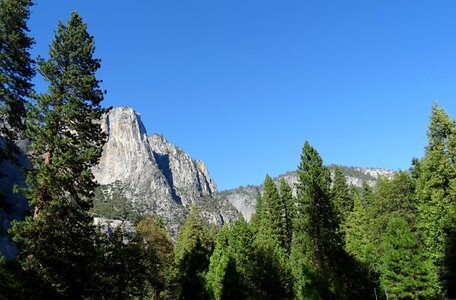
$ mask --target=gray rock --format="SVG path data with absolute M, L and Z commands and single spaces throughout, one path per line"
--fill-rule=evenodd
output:
M 107 133 L 107 141 L 98 165 L 93 168 L 93 173 L 97 182 L 101 185 L 100 197 L 104 203 L 109 203 L 110 199 L 123 197 L 130 210 L 134 210 L 137 215 L 147 214 L 161 216 L 172 235 L 176 236 L 178 229 L 193 205 L 199 206 L 208 222 L 220 225 L 231 221 L 239 215 L 227 200 L 219 200 L 213 197 L 217 192 L 216 185 L 210 177 L 205 164 L 201 161 L 194 160 L 180 148 L 172 144 L 159 134 L 154 134 L 148 137 L 139 115 L 132 109 L 128 107 L 118 107 L 113 109 L 102 118 L 101 123 L 102 129 Z

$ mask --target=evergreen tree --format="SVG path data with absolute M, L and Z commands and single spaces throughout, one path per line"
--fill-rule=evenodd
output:
M 366 207 L 369 209 L 375 200 L 374 197 L 374 192 L 372 187 L 364 180 L 363 179 L 362 184 L 360 194 L 361 199 Z
M 400 217 L 392 217 L 387 225 L 386 235 L 382 245 L 385 254 L 382 256 L 381 275 L 380 279 L 382 288 L 386 288 L 390 299 L 433 299 L 437 298 L 431 283 L 432 279 L 426 264 L 428 261 L 424 260 L 420 252 L 421 248 L 406 221 Z
M 354 257 L 354 258 L 363 263 L 371 266 L 371 269 L 377 269 L 372 265 L 374 262 L 373 258 L 374 246 L 372 243 L 370 236 L 370 220 L 365 205 L 357 194 L 355 192 L 353 211 L 349 213 L 345 227 L 345 247 L 348 253 Z
M 1 0 L 0 3 L 0 132 L 7 140 L 12 141 L 17 138 L 18 134 L 25 129 L 24 123 L 26 98 L 30 96 L 33 87 L 31 80 L 35 74 L 34 64 L 29 52 L 33 44 L 33 39 L 27 35 L 29 31 L 27 24 L 30 14 L 30 7 L 33 5 L 31 0 Z
M 85 293 L 84 297 L 91 299 L 128 299 L 134 297 L 142 298 L 150 295 L 148 287 L 148 273 L 155 270 L 148 268 L 151 257 L 144 254 L 143 247 L 143 241 L 136 235 L 125 235 L 120 226 L 115 229 L 113 233 L 100 235 L 97 245 L 98 254 L 95 261 L 91 265 L 91 278 L 97 278 L 96 282 L 90 285 L 90 289 Z
M 425 155 L 418 164 L 420 170 L 416 185 L 417 199 L 417 226 L 420 237 L 423 241 L 427 257 L 430 261 L 430 271 L 434 276 L 434 289 L 438 291 L 453 290 L 452 286 L 443 286 L 443 280 L 454 281 L 447 277 L 455 267 L 450 265 L 445 269 L 446 251 L 451 241 L 450 233 L 455 231 L 456 177 L 456 130 L 455 121 L 449 117 L 445 111 L 433 104 L 431 119 L 428 132 L 428 144 L 425 149 Z M 450 297 L 455 295 L 446 295 Z
M 286 230 L 285 219 L 283 213 L 283 208 L 277 187 L 271 177 L 267 175 L 263 184 L 264 190 L 263 194 L 261 197 L 261 205 L 256 213 L 258 214 L 257 236 L 262 235 L 269 239 L 274 239 L 281 247 L 285 247 L 285 228 Z
M 372 217 L 375 217 L 377 225 L 377 229 L 380 233 L 386 231 L 387 224 L 393 214 L 397 216 L 400 216 L 405 219 L 408 223 L 413 225 L 415 222 L 415 203 L 414 186 L 411 175 L 406 172 L 397 172 L 392 179 L 381 177 L 377 180 L 376 184 L 375 201 L 372 205 L 371 210 Z
M 175 262 L 174 260 L 175 269 L 171 279 L 175 286 L 170 288 L 178 295 L 174 295 L 173 298 L 186 299 L 206 299 L 208 296 L 206 290 L 205 276 L 208 270 L 210 259 L 213 249 L 213 245 L 214 241 L 210 238 L 209 228 L 203 221 L 197 208 L 194 205 L 190 214 L 185 221 L 180 230 L 178 241 L 175 247 L 174 252 Z
M 34 63 L 30 56 L 30 50 L 33 44 L 33 39 L 27 35 L 29 31 L 26 23 L 29 18 L 32 1 L 28 0 L 0 0 L 0 165 L 6 160 L 15 162 L 16 158 L 16 150 L 14 140 L 21 136 L 24 130 L 24 124 L 26 98 L 30 97 L 33 87 L 31 80 L 35 74 Z M 10 201 L 0 194 L 0 210 L 9 213 L 14 204 Z M 0 173 L 0 179 L 4 174 Z
M 174 246 L 171 237 L 163 225 L 162 221 L 158 217 L 144 216 L 135 227 L 140 241 L 141 254 L 146 271 L 145 277 L 145 281 L 149 290 L 148 294 L 152 294 L 154 298 L 152 299 L 158 299 L 161 293 L 165 291 L 167 282 L 166 283 L 167 275 L 171 270 L 173 259 L 173 248 Z
M 209 269 L 206 278 L 206 282 L 209 293 L 212 299 L 218 300 L 225 299 L 231 299 L 235 300 L 240 299 L 244 299 L 243 290 L 240 284 L 239 277 L 236 267 L 236 265 L 230 245 L 230 231 L 228 226 L 224 225 L 218 235 L 217 238 L 214 251 L 210 259 Z
M 291 187 L 290 187 L 283 177 L 280 181 L 280 187 L 279 191 L 282 209 L 282 212 L 284 220 L 284 224 L 285 228 L 284 237 L 285 248 L 286 248 L 288 255 L 291 251 L 292 238 L 293 226 L 293 221 L 295 214 L 294 209 L 295 211 L 295 200 L 293 196 Z
M 332 195 L 334 206 L 335 211 L 338 219 L 339 224 L 345 224 L 348 217 L 348 214 L 352 211 L 353 207 L 353 198 L 350 192 L 350 188 L 347 184 L 345 175 L 340 167 L 336 167 L 334 171 L 334 180 L 332 188 Z
M 255 236 L 251 226 L 241 217 L 240 219 L 236 220 L 231 229 L 228 242 L 230 251 L 234 259 L 237 273 L 239 274 L 239 279 L 243 296 L 247 299 L 256 299 L 261 298 L 262 292 L 260 281 L 260 267 L 258 260 L 258 250 L 254 242 Z
M 99 106 L 104 97 L 95 74 L 100 66 L 100 60 L 93 57 L 95 49 L 93 37 L 87 33 L 87 26 L 77 13 L 72 13 L 67 25 L 59 24 L 47 60 L 39 60 L 39 72 L 49 84 L 47 93 L 40 95 L 28 115 L 27 132 L 31 142 L 30 148 L 34 170 L 28 174 L 26 195 L 34 211 L 34 215 L 26 218 L 25 221 L 16 223 L 13 228 L 14 238 L 21 248 L 20 258 L 25 269 L 32 271 L 56 293 L 53 297 L 71 297 L 76 298 L 87 297 L 88 286 L 97 282 L 92 276 L 91 266 L 97 252 L 95 248 L 96 233 L 92 216 L 88 213 L 93 204 L 91 199 L 96 185 L 90 168 L 97 163 L 102 151 L 104 136 L 97 121 L 105 111 Z
M 330 188 L 331 183 L 329 169 L 323 166 L 323 162 L 317 151 L 306 141 L 302 151 L 301 162 L 298 168 L 299 179 L 298 184 L 298 204 L 295 222 L 295 232 L 292 253 L 294 263 L 293 268 L 298 270 L 292 271 L 296 275 L 311 271 L 307 279 L 295 278 L 295 296 L 300 299 L 308 296 L 301 294 L 307 290 L 307 285 L 325 287 L 320 292 L 320 297 L 331 298 L 331 294 L 337 291 L 337 276 L 335 270 L 339 267 L 338 263 L 342 241 L 338 232 L 338 226 L 337 219 L 331 199 Z M 315 280 L 319 275 L 318 282 L 306 282 L 310 280 Z M 298 286 L 306 283 L 306 287 Z M 301 269 L 309 269 L 304 271 Z
M 282 203 L 276 185 L 270 176 L 266 176 L 263 186 L 264 190 L 261 199 L 259 210 L 254 214 L 258 214 L 256 222 L 252 224 L 254 225 L 256 234 L 254 243 L 255 247 L 258 252 L 258 262 L 259 266 L 257 279 L 262 291 L 262 298 L 266 298 L 271 299 L 283 297 L 288 295 L 286 261 L 286 226 Z

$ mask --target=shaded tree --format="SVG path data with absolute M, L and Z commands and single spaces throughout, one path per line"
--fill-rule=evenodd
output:
M 348 218 L 348 214 L 352 211 L 353 207 L 353 197 L 350 191 L 350 189 L 346 181 L 346 178 L 341 168 L 337 166 L 334 170 L 334 178 L 333 185 L 331 190 L 335 213 L 336 213 L 339 224 L 344 224 Z M 342 225 L 341 229 L 344 227 Z
M 33 84 L 30 82 L 35 74 L 34 66 L 34 62 L 31 57 L 30 51 L 34 41 L 28 34 L 29 30 L 27 26 L 27 21 L 30 15 L 30 7 L 34 4 L 29 0 L 2 0 L 0 3 L 0 133 L 7 138 L 7 140 L 12 141 L 18 137 L 18 133 L 21 133 L 25 128 L 24 120 L 26 112 L 25 107 L 27 97 L 31 95 Z
M 174 257 L 173 256 L 174 244 L 169 234 L 165 228 L 161 220 L 157 217 L 145 216 L 139 222 L 136 226 L 136 229 L 141 247 L 141 254 L 146 271 L 145 281 L 147 285 L 148 293 L 153 295 L 157 299 L 159 298 L 161 293 L 165 291 L 167 275 L 171 270 Z
M 214 242 L 211 238 L 208 227 L 201 218 L 199 210 L 194 205 L 191 212 L 180 229 L 178 240 L 174 250 L 174 270 L 170 280 L 175 283 L 170 288 L 172 293 L 178 293 L 172 298 L 187 299 L 205 299 L 208 297 L 206 289 L 205 277 L 208 270 L 211 255 L 213 250 Z
M 87 297 L 88 286 L 96 281 L 92 276 L 91 266 L 96 259 L 95 239 L 97 234 L 89 211 L 92 206 L 92 198 L 96 185 L 90 168 L 97 163 L 102 151 L 104 136 L 97 121 L 105 111 L 100 105 L 103 98 L 103 93 L 99 86 L 100 81 L 96 79 L 95 73 L 100 67 L 100 60 L 93 57 L 95 49 L 93 37 L 88 34 L 86 25 L 77 13 L 72 13 L 67 25 L 59 23 L 47 60 L 39 59 L 39 72 L 49 84 L 47 93 L 40 95 L 28 113 L 27 134 L 31 142 L 30 148 L 34 170 L 27 175 L 28 188 L 25 192 L 30 204 L 34 209 L 34 214 L 15 224 L 12 231 L 15 240 L 21 248 L 20 259 L 24 268 L 33 272 L 39 279 L 44 281 L 59 297 Z
M 288 254 L 290 254 L 291 250 L 292 237 L 293 229 L 293 221 L 295 214 L 295 199 L 293 196 L 292 190 L 284 178 L 281 178 L 279 191 L 281 203 L 285 229 L 284 234 L 284 243 Z

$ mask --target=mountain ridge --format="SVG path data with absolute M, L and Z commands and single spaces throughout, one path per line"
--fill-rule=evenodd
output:
M 193 207 L 198 207 L 207 222 L 219 226 L 226 223 L 231 223 L 242 215 L 248 221 L 255 210 L 257 193 L 262 191 L 261 185 L 248 185 L 222 191 L 218 191 L 216 185 L 203 161 L 193 159 L 179 147 L 169 142 L 163 135 L 155 133 L 148 135 L 139 113 L 126 106 L 111 109 L 99 122 L 107 137 L 99 163 L 92 168 L 95 179 L 100 185 L 95 192 L 93 213 L 98 224 L 120 224 L 116 220 L 124 220 L 133 222 L 143 215 L 157 215 L 161 217 L 172 236 L 176 238 L 180 226 Z M 0 207 L 0 253 L 11 259 L 15 254 L 16 249 L 7 232 L 13 220 L 23 218 L 28 208 L 26 200 L 22 195 L 12 193 L 13 185 L 25 186 L 24 168 L 31 168 L 26 156 L 26 141 L 19 141 L 18 148 L 22 151 L 17 155 L 21 164 L 15 165 L 9 162 L 2 162 L 1 169 L 7 174 L 1 181 L 0 190 L 12 203 L 13 207 L 10 212 Z M 363 179 L 372 186 L 379 175 L 392 176 L 395 171 L 378 168 L 342 167 L 348 182 L 359 187 Z M 276 184 L 282 177 L 293 187 L 297 180 L 297 171 L 290 171 L 275 178 Z M 335 165 L 328 166 L 333 169 Z

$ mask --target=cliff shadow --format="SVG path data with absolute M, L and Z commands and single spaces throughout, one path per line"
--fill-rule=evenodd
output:
M 178 196 L 174 187 L 173 176 L 173 174 L 170 167 L 169 156 L 168 154 L 161 154 L 154 152 L 153 153 L 154 157 L 158 165 L 169 185 L 171 189 L 172 196 L 175 202 L 181 205 L 182 205 L 182 201 L 180 196 Z

